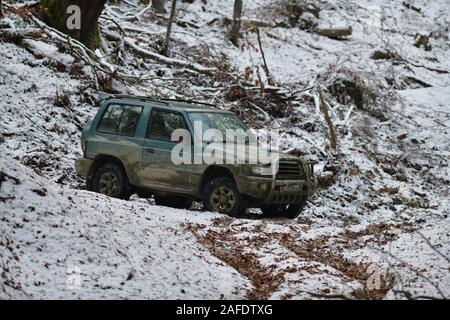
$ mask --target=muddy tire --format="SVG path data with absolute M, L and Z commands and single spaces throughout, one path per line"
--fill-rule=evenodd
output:
M 129 200 L 130 196 L 130 189 L 128 183 L 128 179 L 124 171 L 118 164 L 109 162 L 103 165 L 97 169 L 93 177 L 92 182 L 92 187 L 93 191 L 102 194 L 115 198 L 126 200 Z
M 211 180 L 203 189 L 202 198 L 203 205 L 206 210 L 225 214 L 236 217 L 239 217 L 245 214 L 248 205 L 246 197 L 240 193 L 233 179 L 229 177 L 219 177 Z
M 187 209 L 191 208 L 193 201 L 192 199 L 188 197 L 178 196 L 159 196 L 155 195 L 154 200 L 155 198 L 155 204 L 160 206 L 164 206 L 179 209 Z
M 93 192 L 94 191 L 93 186 L 92 178 L 87 178 L 85 185 L 85 188 L 88 192 L 89 191 Z
M 306 204 L 306 199 L 299 204 L 283 205 L 265 205 L 261 207 L 261 209 L 263 217 L 268 218 L 273 218 L 282 217 L 290 219 L 295 219 L 300 215 L 303 210 L 303 209 Z

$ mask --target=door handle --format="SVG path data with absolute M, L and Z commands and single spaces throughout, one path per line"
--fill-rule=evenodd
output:
M 154 149 L 152 148 L 146 148 L 146 152 L 149 153 L 153 154 L 154 153 Z

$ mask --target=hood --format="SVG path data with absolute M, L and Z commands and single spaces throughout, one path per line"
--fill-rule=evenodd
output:
M 234 157 L 235 161 L 240 164 L 247 163 L 269 163 L 272 161 L 280 159 L 293 160 L 302 160 L 298 157 L 281 152 L 272 150 L 270 152 L 266 149 L 260 146 L 240 144 L 230 144 L 213 142 L 208 144 L 206 142 L 203 149 L 206 156 L 212 154 L 223 155 L 223 159 L 230 159 Z

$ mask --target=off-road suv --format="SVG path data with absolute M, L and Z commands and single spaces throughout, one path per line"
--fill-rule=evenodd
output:
M 103 96 L 102 105 L 94 119 L 88 122 L 83 130 L 81 138 L 83 157 L 76 160 L 76 172 L 87 179 L 87 189 L 116 198 L 127 199 L 135 192 L 144 197 L 154 196 L 157 205 L 179 208 L 189 208 L 194 200 L 201 201 L 205 209 L 231 215 L 239 215 L 245 212 L 247 208 L 261 208 L 263 216 L 295 218 L 300 214 L 308 197 L 314 193 L 317 184 L 312 163 L 307 163 L 296 157 L 285 154 L 280 154 L 276 172 L 269 175 L 261 170 L 268 166 L 258 163 L 238 163 L 211 164 L 191 162 L 178 164 L 173 161 L 173 150 L 180 141 L 173 141 L 173 135 L 176 130 L 184 129 L 193 136 L 192 148 L 186 152 L 193 158 L 212 143 L 200 141 L 201 148 L 195 148 L 196 137 L 194 122 L 202 121 L 204 128 L 221 130 L 225 128 L 232 129 L 248 130 L 242 121 L 233 113 L 197 103 L 167 100 L 158 100 L 146 97 L 117 96 Z M 229 149 L 224 147 L 223 151 L 226 157 Z

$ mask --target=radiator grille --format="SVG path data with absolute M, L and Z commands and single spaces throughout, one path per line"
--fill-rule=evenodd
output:
M 302 166 L 298 161 L 294 160 L 280 160 L 279 163 L 279 169 L 276 177 L 278 181 L 279 180 L 299 180 L 306 179 L 306 174 Z

